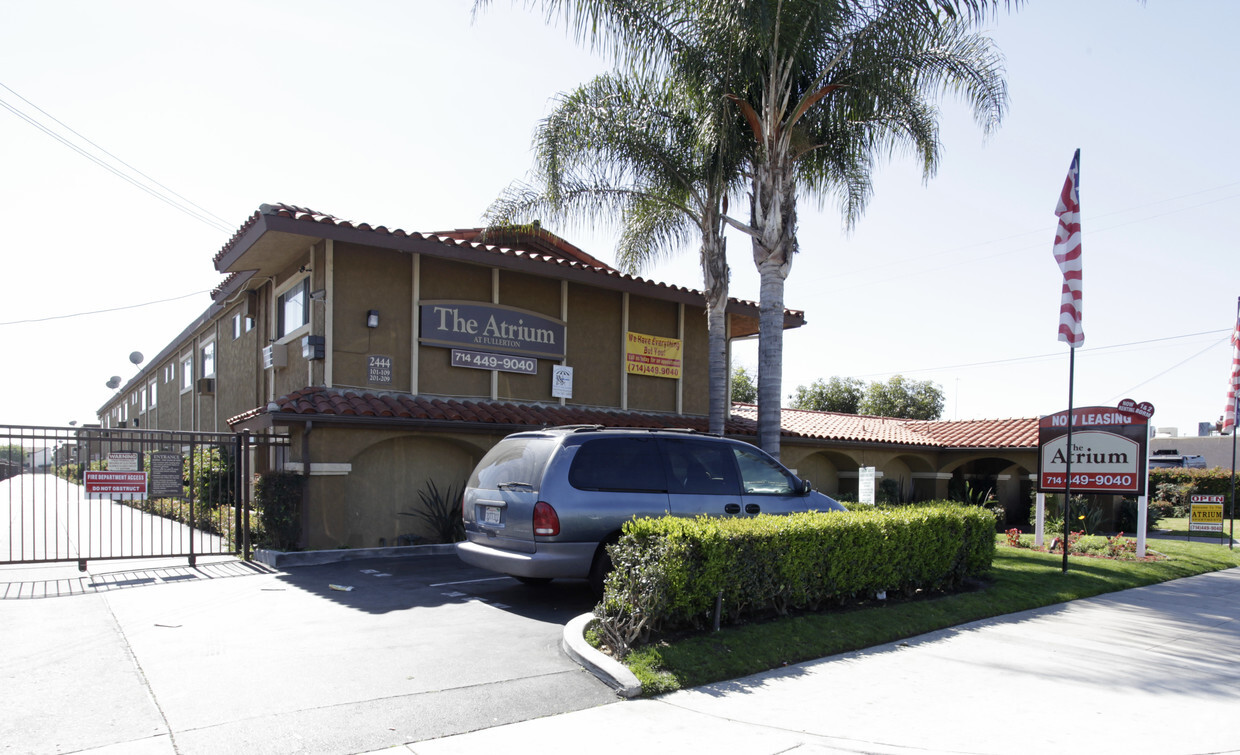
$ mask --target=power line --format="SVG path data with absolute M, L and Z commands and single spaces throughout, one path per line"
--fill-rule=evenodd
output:
M 145 183 L 122 171 L 67 139 L 33 117 L 1 98 L 0 105 L 18 117 L 75 152 L 155 198 L 207 225 L 223 232 L 231 232 L 232 226 L 226 221 L 172 190 L 108 151 L 39 107 L 0 81 L 0 86 L 37 111 L 72 134 L 151 184 Z
M 894 260 L 868 265 L 862 268 L 833 273 L 833 279 L 851 275 L 872 274 L 874 270 L 944 256 L 1036 235 L 1041 236 L 1047 234 L 1047 228 L 1040 228 L 998 238 L 955 247 L 928 254 L 909 256 Z M 1043 246 L 1042 240 L 1031 244 L 986 255 L 948 263 L 939 266 L 907 271 L 884 279 L 891 280 L 908 277 L 1038 248 Z M 1240 181 L 1166 198 L 1144 204 L 1089 216 L 1094 220 L 1125 214 L 1178 200 L 1232 188 L 1240 185 Z M 1137 219 L 1098 228 L 1091 229 L 1091 233 L 1100 233 L 1233 199 L 1240 195 L 1232 194 L 1192 205 L 1168 210 L 1158 214 L 1147 215 Z
M 210 292 L 207 290 L 202 290 L 175 297 L 106 309 L 29 319 L 5 322 L 0 322 L 0 326 L 5 326 L 43 322 L 64 319 L 107 313 L 138 308 L 180 300 Z
M 857 375 L 852 377 L 865 378 L 896 374 L 909 374 L 921 372 L 930 372 L 974 367 L 1016 363 L 1021 362 L 1062 356 L 1062 352 L 1051 353 L 952 365 L 928 368 L 920 368 L 908 370 L 893 370 Z M 1143 340 L 1134 342 L 1078 349 L 1081 353 L 1088 351 L 1092 352 L 1129 347 L 1223 333 L 1231 333 L 1231 329 L 1221 329 L 1181 335 Z M 1218 343 L 1213 343 L 1207 349 L 1215 347 Z
M 1224 338 L 1223 340 L 1212 343 L 1204 349 L 1132 387 L 1123 391 L 1110 401 L 1113 402 L 1118 400 L 1122 397 L 1128 396 L 1137 389 L 1176 369 L 1211 350 L 1228 339 Z

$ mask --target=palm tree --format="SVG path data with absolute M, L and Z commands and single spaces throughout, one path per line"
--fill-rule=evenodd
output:
M 697 239 L 704 282 L 708 331 L 709 423 L 711 432 L 723 433 L 727 400 L 726 313 L 729 280 L 724 225 L 728 194 L 740 188 L 741 173 L 726 138 L 737 134 L 737 127 L 719 128 L 729 109 L 721 101 L 711 104 L 681 89 L 675 81 L 638 76 L 603 75 L 560 98 L 556 108 L 539 126 L 534 137 L 535 162 L 533 183 L 514 183 L 486 212 L 491 227 L 519 224 L 534 216 L 556 221 L 608 223 L 621 227 L 616 256 L 625 272 L 638 272 L 648 262 Z
M 721 2 L 694 2 L 694 44 L 682 47 L 670 60 L 676 73 L 704 87 L 716 88 L 743 113 L 753 140 L 750 167 L 750 223 L 741 229 L 751 237 L 754 262 L 760 277 L 760 321 L 758 383 L 759 445 L 779 457 L 784 285 L 797 250 L 797 196 L 803 192 L 820 199 L 836 196 L 848 230 L 860 216 L 872 192 L 871 175 L 877 157 L 907 148 L 920 158 L 924 181 L 935 173 L 940 157 L 935 100 L 942 91 L 953 91 L 967 101 L 985 132 L 999 124 L 1007 102 L 1000 57 L 988 38 L 971 32 L 967 21 L 945 15 L 935 2 L 789 0 L 766 2 Z
M 871 175 L 877 156 L 905 148 L 919 156 L 925 180 L 934 174 L 940 158 L 935 101 L 946 90 L 965 98 L 985 131 L 998 124 L 1007 102 L 1000 57 L 988 38 L 969 32 L 970 24 L 999 5 L 999 0 L 524 0 L 528 6 L 541 6 L 549 19 L 562 15 L 578 38 L 606 48 L 634 68 L 687 82 L 681 91 L 698 91 L 707 99 L 730 101 L 746 120 L 749 136 L 750 223 L 723 220 L 749 235 L 760 280 L 758 443 L 772 455 L 779 456 L 784 283 L 798 248 L 796 226 L 798 193 L 803 190 L 821 200 L 836 195 L 847 229 L 858 220 L 871 194 Z M 1004 5 L 1019 5 L 1020 0 L 1005 0 Z

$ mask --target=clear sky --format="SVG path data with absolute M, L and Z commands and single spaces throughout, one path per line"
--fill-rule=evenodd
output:
M 474 20 L 470 0 L 168 3 L 154 0 L 0 3 L 0 101 L 128 175 L 136 175 L 84 141 L 83 137 L 203 209 L 183 213 L 93 163 L 8 109 L 0 108 L 0 207 L 4 230 L 0 290 L 0 424 L 88 423 L 111 394 L 106 380 L 137 374 L 127 355 L 136 350 L 151 358 L 211 303 L 207 292 L 221 281 L 210 260 L 261 203 L 294 203 L 355 221 L 422 232 L 476 226 L 490 200 L 529 169 L 529 136 L 555 96 L 610 65 L 552 25 L 501 0 Z M 1003 127 L 985 141 L 966 110 L 949 100 L 942 107 L 942 169 L 926 186 L 912 160 L 898 154 L 876 174 L 874 198 L 853 233 L 844 235 L 834 199 L 801 202 L 798 256 L 786 289 L 786 306 L 805 310 L 808 324 L 785 337 L 784 392 L 832 374 L 880 381 L 898 373 L 943 387 L 946 419 L 1033 417 L 1067 408 L 1068 348 L 1056 339 L 1061 277 L 1051 253 L 1055 203 L 1075 148 L 1081 149 L 1085 346 L 1077 351 L 1075 405 L 1112 405 L 1126 397 L 1155 404 L 1153 423 L 1191 434 L 1223 410 L 1240 271 L 1231 219 L 1240 193 L 1235 30 L 1240 27 L 1240 3 L 1217 0 L 1032 0 L 1018 13 L 1001 15 L 986 24 L 1005 56 L 1012 105 Z M 757 300 L 757 279 L 745 237 L 729 239 L 733 296 Z M 644 271 L 645 278 L 701 288 L 695 248 Z M 608 229 L 552 229 L 603 260 L 615 259 Z M 756 343 L 737 346 L 735 364 L 756 366 Z M 170 300 L 99 315 L 62 316 Z

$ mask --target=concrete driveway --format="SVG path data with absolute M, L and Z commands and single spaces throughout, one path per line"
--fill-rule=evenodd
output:
M 430 555 L 290 568 L 282 571 L 222 558 L 190 570 L 183 562 L 95 562 L 86 576 L 65 565 L 1 568 L 0 630 L 4 651 L 0 664 L 0 751 L 45 753 L 101 750 L 130 753 L 287 752 L 350 753 L 439 737 L 615 702 L 614 692 L 570 660 L 560 649 L 563 624 L 594 604 L 585 583 L 555 583 L 538 589 L 465 566 L 453 555 Z

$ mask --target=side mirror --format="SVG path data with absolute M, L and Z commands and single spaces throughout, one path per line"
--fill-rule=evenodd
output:
M 799 481 L 798 493 L 803 496 L 810 494 L 813 489 L 811 481 L 807 479 L 803 479 Z

